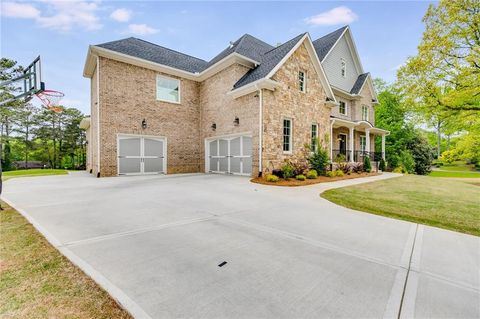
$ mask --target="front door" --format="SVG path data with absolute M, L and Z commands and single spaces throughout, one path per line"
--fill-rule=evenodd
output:
M 339 134 L 339 153 L 345 155 L 346 157 L 346 153 L 347 147 L 346 149 L 347 138 L 346 134 Z

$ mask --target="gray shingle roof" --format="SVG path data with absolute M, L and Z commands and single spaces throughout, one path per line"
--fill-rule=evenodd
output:
M 345 26 L 332 32 L 314 41 L 313 42 L 314 47 L 321 62 L 331 49 L 341 35 L 348 26 Z
M 184 54 L 158 45 L 139 39 L 132 37 L 124 39 L 97 45 L 99 47 L 107 49 L 157 63 L 193 73 L 200 72 L 208 66 L 208 62 L 201 59 Z
M 364 73 L 359 75 L 350 92 L 352 94 L 359 94 L 361 89 L 369 74 L 370 73 Z
M 249 71 L 241 78 L 234 84 L 234 89 L 238 88 L 267 76 L 270 72 L 282 59 L 298 42 L 306 33 L 302 33 L 296 37 L 277 47 L 270 50 L 266 52 L 261 56 L 260 63 L 257 67 Z
M 245 34 L 224 50 L 219 54 L 209 61 L 209 66 L 210 66 L 221 60 L 230 54 L 235 52 L 253 60 L 260 62 L 263 54 L 268 51 L 274 48 L 274 47 L 248 34 Z

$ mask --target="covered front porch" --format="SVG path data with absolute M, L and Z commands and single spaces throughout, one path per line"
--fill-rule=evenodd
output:
M 330 157 L 332 161 L 341 160 L 343 159 L 349 162 L 363 162 L 365 157 L 369 157 L 371 161 L 378 162 L 383 158 L 385 161 L 385 137 L 389 135 L 389 131 L 374 127 L 369 121 L 352 121 L 336 118 L 332 118 L 330 124 Z M 381 152 L 375 152 L 375 138 L 381 137 Z

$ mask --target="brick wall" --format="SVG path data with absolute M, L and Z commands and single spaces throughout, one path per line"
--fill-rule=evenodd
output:
M 101 130 L 100 134 L 101 146 L 101 176 L 113 176 L 117 174 L 117 133 L 160 136 L 167 137 L 167 173 L 200 172 L 199 119 L 200 115 L 199 106 L 199 83 L 181 78 L 181 104 L 170 103 L 156 100 L 156 76 L 159 72 L 104 58 L 100 58 L 100 122 Z M 144 118 L 147 123 L 147 128 L 142 130 L 141 123 Z M 92 122 L 96 121 L 96 115 L 92 106 Z

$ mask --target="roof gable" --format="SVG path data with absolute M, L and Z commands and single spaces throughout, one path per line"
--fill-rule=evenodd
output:
M 349 26 L 345 26 L 332 32 L 312 42 L 315 48 L 315 49 L 320 60 L 321 61 L 323 61 L 325 57 L 330 51 L 348 27 Z

